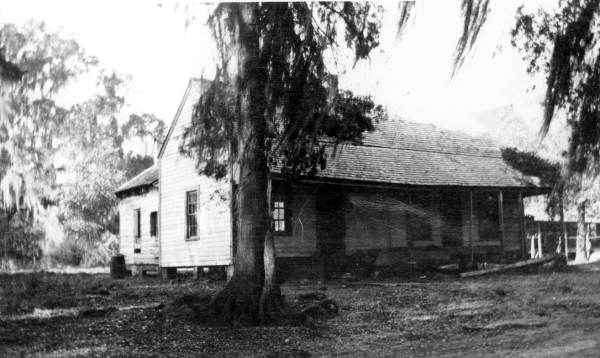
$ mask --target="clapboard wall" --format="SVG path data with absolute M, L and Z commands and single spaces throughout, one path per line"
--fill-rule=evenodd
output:
M 194 106 L 201 95 L 202 85 L 201 80 L 191 80 L 175 117 L 163 147 L 159 155 L 159 168 L 160 198 L 159 202 L 160 238 L 160 267 L 169 267 L 218 266 L 231 264 L 231 225 L 229 205 L 229 185 L 227 180 L 218 181 L 198 174 L 194 160 L 180 153 L 180 148 L 183 132 L 190 125 Z M 198 190 L 198 209 L 197 213 L 198 235 L 192 239 L 186 238 L 186 191 Z
M 157 236 L 150 236 L 150 218 L 151 212 L 158 211 L 158 188 L 153 188 L 148 192 L 123 198 L 119 201 L 118 207 L 119 213 L 119 250 L 120 254 L 124 255 L 126 264 L 131 265 L 157 265 L 159 260 L 159 241 Z M 134 217 L 137 209 L 140 210 L 140 237 L 136 242 L 134 236 L 135 229 L 134 224 Z

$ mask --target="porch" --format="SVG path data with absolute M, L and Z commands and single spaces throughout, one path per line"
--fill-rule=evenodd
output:
M 276 235 L 276 251 L 282 266 L 294 266 L 301 271 L 301 266 L 308 265 L 314 270 L 322 270 L 322 274 L 335 276 L 354 271 L 364 271 L 368 267 L 384 267 L 457 263 L 464 265 L 480 262 L 512 262 L 529 255 L 525 232 L 523 201 L 524 196 L 539 194 L 539 188 L 528 190 L 524 188 L 450 187 L 392 187 L 383 185 L 312 183 L 285 188 L 281 185 L 274 185 L 274 196 L 280 200 L 287 199 L 288 213 L 291 217 L 285 235 Z

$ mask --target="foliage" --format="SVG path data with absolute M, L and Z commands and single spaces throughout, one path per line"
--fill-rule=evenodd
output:
M 463 15 L 463 29 L 462 34 L 458 41 L 456 51 L 455 50 L 453 76 L 464 62 L 466 54 L 474 45 L 478 37 L 480 31 L 486 21 L 489 10 L 489 0 L 462 0 L 462 4 L 461 7 Z
M 15 64 L 11 62 L 6 60 L 5 54 L 3 49 L 0 49 L 0 79 L 11 82 L 15 82 L 21 80 L 22 76 L 23 76 L 24 72 L 19 69 Z
M 541 9 L 534 13 L 525 13 L 521 7 L 517 15 L 517 23 L 512 33 L 513 45 L 517 47 L 524 53 L 524 58 L 529 62 L 528 73 L 535 74 L 541 72 L 547 76 L 547 87 L 544 104 L 545 108 L 542 135 L 547 132 L 556 112 L 564 111 L 571 129 L 568 157 L 569 161 L 567 168 L 570 172 L 583 173 L 589 165 L 597 162 L 600 157 L 600 133 L 599 110 L 597 104 L 600 97 L 600 54 L 598 50 L 600 29 L 597 25 L 597 20 L 600 10 L 598 2 L 585 0 L 564 0 L 559 3 L 559 8 L 554 14 Z
M 540 178 L 540 186 L 551 187 L 552 191 L 546 204 L 546 211 L 552 216 L 560 211 L 565 196 L 565 192 L 569 190 L 565 182 L 560 164 L 540 157 L 536 154 L 532 152 L 525 152 L 521 151 L 516 148 L 502 148 L 502 154 L 503 160 L 511 166 L 525 175 Z
M 458 72 L 464 63 L 469 52 L 475 44 L 481 30 L 486 22 L 490 9 L 490 0 L 462 0 L 461 5 L 461 10 L 463 19 L 463 23 L 461 35 L 458 40 L 454 54 L 452 77 Z M 399 9 L 397 21 L 397 39 L 400 39 L 405 30 L 407 25 L 411 19 L 416 17 L 415 12 L 415 1 L 402 1 L 398 5 Z
M 124 182 L 153 164 L 153 157 L 122 153 L 122 144 L 125 138 L 132 138 L 146 134 L 145 122 L 136 123 L 139 133 L 134 133 L 117 125 L 117 118 L 126 99 L 121 95 L 126 79 L 114 72 L 108 73 L 104 72 L 98 82 L 100 86 L 99 94 L 87 101 L 73 107 L 67 121 L 69 132 L 66 136 L 61 155 L 67 159 L 64 169 L 69 174 L 62 186 L 60 198 L 61 218 L 68 240 L 74 248 L 89 247 L 99 243 L 106 232 L 118 234 L 117 200 L 114 191 Z M 151 116 L 154 125 L 164 128 L 164 123 L 155 116 Z M 134 114 L 130 117 L 140 117 Z
M 510 165 L 524 174 L 530 176 L 535 176 L 539 178 L 541 186 L 547 186 L 554 187 L 561 179 L 561 169 L 560 164 L 552 162 L 546 159 L 541 158 L 532 152 L 524 152 L 520 151 L 516 148 L 502 148 L 502 158 Z
M 30 22 L 21 29 L 13 25 L 5 25 L 0 31 L 0 47 L 4 48 L 7 59 L 18 66 L 25 73 L 20 81 L 4 85 L 1 90 L 1 95 L 9 110 L 0 117 L 0 151 L 4 164 L 0 172 L 1 205 L 6 209 L 23 207 L 35 210 L 39 209 L 42 197 L 52 200 L 54 186 L 55 172 L 52 159 L 56 146 L 53 140 L 59 131 L 68 111 L 56 104 L 53 98 L 69 81 L 86 70 L 88 66 L 95 63 L 95 59 L 87 56 L 75 41 L 62 38 L 58 33 L 49 31 L 43 23 Z
M 185 132 L 183 149 L 196 157 L 202 174 L 219 178 L 225 175 L 240 145 L 239 140 L 242 119 L 240 113 L 240 95 L 251 77 L 261 82 L 266 91 L 261 106 L 264 115 L 268 161 L 273 165 L 283 165 L 292 175 L 313 173 L 318 165 L 325 165 L 324 147 L 317 141 L 324 135 L 336 141 L 359 140 L 363 131 L 373 129 L 373 122 L 383 116 L 382 108 L 373 104 L 370 98 L 353 96 L 349 91 L 338 92 L 335 76 L 328 72 L 325 60 L 326 52 L 337 43 L 339 24 L 345 25 L 344 41 L 354 50 L 357 59 L 366 58 L 372 48 L 378 45 L 381 8 L 370 4 L 344 3 L 265 3 L 255 7 L 258 14 L 256 27 L 263 45 L 247 66 L 237 72 L 229 66 L 229 60 L 236 49 L 245 45 L 236 41 L 252 41 L 243 37 L 234 40 L 234 31 L 243 9 L 236 4 L 221 4 L 215 10 L 210 22 L 219 49 L 221 62 L 214 81 L 209 83 L 195 111 L 191 127 Z
M 115 236 L 106 233 L 101 236 L 101 239 L 91 242 L 80 240 L 76 238 L 70 237 L 60 243 L 49 251 L 48 255 L 49 263 L 57 265 L 84 266 L 86 267 L 105 266 L 110 262 L 110 258 L 116 251 L 117 240 Z
M 125 169 L 124 177 L 128 180 L 134 177 L 140 173 L 144 170 L 154 165 L 154 158 L 150 156 L 143 156 L 139 154 L 135 154 L 128 152 L 123 158 L 121 166 L 124 171 Z
M 547 85 L 544 103 L 544 121 L 540 134 L 545 135 L 557 112 L 564 113 L 571 130 L 567 154 L 566 181 L 572 192 L 578 208 L 578 233 L 576 249 L 576 261 L 587 261 L 585 250 L 585 222 L 586 205 L 590 200 L 593 204 L 598 194 L 596 182 L 600 160 L 600 109 L 598 105 L 600 98 L 600 53 L 599 49 L 600 29 L 597 18 L 600 14 L 600 2 L 592 0 L 564 0 L 559 2 L 559 7 L 556 12 L 550 13 L 541 9 L 534 13 L 525 13 L 521 7 L 517 15 L 517 22 L 513 32 L 513 45 L 520 48 L 529 62 L 528 72 L 534 74 L 541 72 L 546 75 Z
M 39 223 L 35 221 L 30 213 L 21 210 L 9 215 L 4 215 L 1 219 L 0 228 L 3 240 L 0 243 L 0 256 L 5 262 L 8 259 L 14 260 L 19 263 L 27 263 L 39 261 L 42 257 L 42 251 L 41 244 L 44 238 L 44 233 Z
M 153 114 L 143 113 L 142 115 L 134 114 L 130 115 L 128 120 L 121 128 L 122 135 L 126 138 L 140 138 L 143 140 L 146 147 L 146 153 L 148 152 L 147 147 L 147 139 L 149 139 L 153 144 L 155 148 L 160 148 L 164 140 L 165 134 L 165 126 L 164 122 Z
M 0 216 L 17 214 L 28 218 L 25 227 L 38 228 L 34 235 L 28 231 L 12 229 L 6 221 L 0 229 L 2 244 L 10 246 L 39 245 L 44 236 L 37 222 L 38 213 L 51 205 L 60 207 L 60 220 L 68 241 L 62 250 L 67 253 L 83 252 L 83 256 L 72 260 L 86 263 L 107 261 L 106 249 L 101 249 L 107 232 L 116 232 L 118 223 L 114 190 L 128 178 L 153 163 L 152 158 L 123 153 L 123 142 L 150 133 L 159 139 L 164 129 L 164 123 L 153 115 L 131 116 L 143 119 L 136 122 L 136 132 L 119 127 L 119 117 L 125 102 L 124 91 L 127 85 L 127 77 L 111 71 L 100 71 L 97 83 L 98 92 L 89 99 L 71 106 L 60 106 L 54 98 L 73 80 L 97 67 L 97 60 L 87 55 L 76 42 L 48 29 L 43 23 L 30 22 L 22 28 L 6 24 L 0 31 L 0 47 L 5 50 L 6 59 L 24 72 L 20 81 L 2 84 L 0 96 L 4 104 L 0 119 L 0 203 L 3 211 Z M 11 256 L 22 255 L 12 249 Z M 38 251 L 31 249 L 32 255 Z

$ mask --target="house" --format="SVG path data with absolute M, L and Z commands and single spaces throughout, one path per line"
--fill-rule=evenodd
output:
M 412 261 L 433 262 L 467 261 L 480 259 L 504 261 L 514 260 L 527 254 L 522 198 L 549 192 L 547 188 L 540 187 L 533 178 L 526 177 L 506 164 L 497 145 L 492 141 L 438 128 L 434 126 L 389 119 L 379 124 L 376 131 L 365 134 L 362 144 L 347 144 L 335 151 L 329 147 L 327 167 L 312 178 L 289 184 L 275 168 L 273 174 L 272 203 L 276 253 L 281 270 L 323 275 L 342 273 L 366 261 L 374 265 L 398 265 Z M 224 267 L 232 265 L 232 240 L 230 207 L 228 202 L 229 184 L 226 180 L 219 181 L 198 175 L 194 160 L 181 154 L 179 149 L 184 129 L 190 124 L 193 108 L 207 83 L 191 79 L 158 156 L 158 202 L 159 264 L 167 273 L 182 267 Z M 129 224 L 135 224 L 140 204 L 124 208 L 123 217 L 134 218 Z M 153 191 L 155 182 L 144 181 L 139 200 Z M 126 234 L 139 230 L 122 221 L 122 227 Z M 134 201 L 132 196 L 123 199 Z M 124 250 L 132 249 L 123 245 Z
M 125 256 L 125 263 L 134 273 L 141 272 L 148 268 L 155 268 L 159 263 L 158 216 L 158 166 L 153 166 L 140 173 L 117 189 L 115 193 L 119 200 L 118 208 L 119 216 L 119 253 Z

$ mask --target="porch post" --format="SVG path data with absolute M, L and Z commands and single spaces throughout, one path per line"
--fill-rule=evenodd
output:
M 542 234 L 541 225 L 538 221 L 537 228 L 537 233 L 538 231 L 537 237 L 537 245 L 538 245 L 537 249 L 539 258 L 540 258 L 543 256 L 542 243 Z
M 474 265 L 474 236 L 473 232 L 474 228 L 473 221 L 474 223 L 473 201 L 473 192 L 471 189 L 469 192 L 469 231 L 470 253 L 470 259 L 471 265 Z
M 503 192 L 499 190 L 498 194 L 499 218 L 499 222 L 501 237 L 501 250 L 502 260 L 506 259 L 505 258 L 505 227 L 504 223 L 503 202 Z
M 521 257 L 525 259 L 526 253 L 526 239 L 525 235 L 524 214 L 524 209 L 522 192 L 520 191 L 518 192 L 519 218 L 519 229 L 520 241 Z
M 559 205 L 560 211 L 560 217 L 561 227 L 564 244 L 564 252 L 566 261 L 568 262 L 568 238 L 565 220 L 564 219 L 564 213 L 563 198 L 561 194 L 560 199 Z
M 586 226 L 586 236 L 585 245 L 586 259 L 589 260 L 590 253 L 591 249 L 590 234 L 590 223 L 587 223 Z
M 536 241 L 536 235 L 532 235 L 530 241 L 530 257 L 531 259 L 536 258 L 536 253 L 535 249 Z

